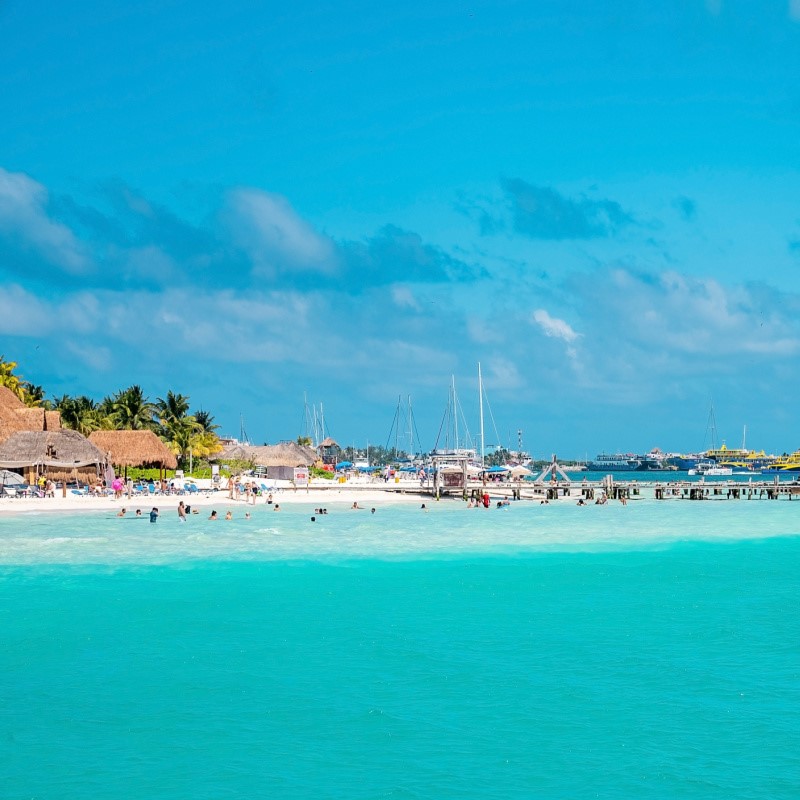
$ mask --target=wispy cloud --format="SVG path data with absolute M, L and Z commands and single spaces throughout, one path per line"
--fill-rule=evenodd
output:
M 634 217 L 617 202 L 607 199 L 594 200 L 584 196 L 574 200 L 564 196 L 551 187 L 536 186 L 518 178 L 502 180 L 502 187 L 510 205 L 514 230 L 532 238 L 556 240 L 574 240 L 600 238 L 613 235 L 623 227 L 634 223 Z
M 425 243 L 419 235 L 392 225 L 386 225 L 374 236 L 359 242 L 353 241 L 343 242 L 339 245 L 340 259 L 345 273 L 342 277 L 352 280 L 354 286 L 379 286 L 397 282 L 412 283 L 434 283 L 471 281 L 486 276 L 486 271 L 478 265 L 472 265 L 451 256 L 439 247 Z
M 46 188 L 23 173 L 12 173 L 0 168 L 0 239 L 23 252 L 30 251 L 56 269 L 75 275 L 85 272 L 90 266 L 88 254 L 80 242 L 67 226 L 52 219 L 48 212 L 48 193 Z
M 561 319 L 553 317 L 544 309 L 537 309 L 532 314 L 532 319 L 540 328 L 547 337 L 560 339 L 568 343 L 574 342 L 580 335 L 566 322 Z
M 242 188 L 231 191 L 228 195 L 227 206 L 223 216 L 229 226 L 235 244 L 247 254 L 258 272 L 273 277 L 287 271 L 299 270 L 320 273 L 333 273 L 336 265 L 336 249 L 333 242 L 320 234 L 294 210 L 285 197 L 255 189 Z

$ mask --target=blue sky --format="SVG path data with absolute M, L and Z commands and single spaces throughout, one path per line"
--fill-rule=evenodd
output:
M 580 457 L 603 450 L 691 450 L 707 445 L 706 421 L 713 396 L 719 438 L 738 446 L 746 424 L 748 445 L 780 452 L 800 447 L 800 84 L 800 0 L 753 1 L 408 3 L 386 8 L 367 2 L 139 2 L 0 2 L 0 351 L 51 393 L 103 395 L 138 382 L 153 399 L 173 389 L 215 413 L 224 430 L 237 433 L 241 414 L 252 440 L 273 442 L 302 433 L 303 399 L 323 404 L 329 432 L 343 444 L 387 443 L 398 396 L 411 396 L 423 445 L 433 447 L 453 374 L 472 432 L 477 432 L 477 361 L 481 365 L 499 439 L 509 445 L 521 428 L 525 447 L 538 456 Z

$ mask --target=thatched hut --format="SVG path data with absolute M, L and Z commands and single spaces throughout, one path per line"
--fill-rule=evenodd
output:
M 106 462 L 105 454 L 77 431 L 62 429 L 53 431 L 20 431 L 13 433 L 0 444 L 0 468 L 7 468 L 21 473 L 29 483 L 33 483 L 39 475 L 46 474 L 51 478 L 58 480 L 77 479 L 87 481 L 94 480 L 104 467 Z
M 313 448 L 300 445 L 294 442 L 287 442 L 274 445 L 257 446 L 243 445 L 236 445 L 227 448 L 213 457 L 217 460 L 234 460 L 249 461 L 257 468 L 261 467 L 266 469 L 267 476 L 271 478 L 291 480 L 294 476 L 294 469 L 298 467 L 308 467 L 317 463 L 318 457 Z
M 177 468 L 177 459 L 164 442 L 151 430 L 99 430 L 90 433 L 89 440 L 107 454 L 108 462 L 116 468 L 123 468 L 127 476 L 127 467 L 157 467 L 161 470 L 173 469 Z
M 14 432 L 25 431 L 49 431 L 61 429 L 60 414 L 56 411 L 48 411 L 39 407 L 27 407 L 8 387 L 0 386 L 0 443 Z

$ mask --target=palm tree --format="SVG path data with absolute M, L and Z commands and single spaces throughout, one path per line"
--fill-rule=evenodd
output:
M 5 361 L 4 356 L 0 354 L 0 386 L 4 386 L 10 390 L 22 401 L 24 401 L 26 392 L 26 383 L 20 376 L 13 374 L 18 365 L 17 362 L 9 361 Z
M 62 425 L 86 436 L 90 433 L 104 427 L 105 419 L 99 406 L 92 400 L 85 396 L 72 397 L 64 395 L 60 398 L 54 398 L 54 408 L 59 411 Z
M 171 425 L 179 422 L 187 416 L 189 408 L 189 398 L 181 394 L 168 391 L 165 399 L 160 397 L 155 404 L 155 411 L 159 421 L 161 430 L 167 429 Z
M 202 410 L 195 411 L 193 415 L 196 421 L 201 427 L 204 432 L 213 432 L 219 429 L 219 425 L 215 424 L 213 415 L 209 412 Z
M 154 406 L 144 394 L 140 386 L 135 385 L 119 392 L 114 398 L 112 404 L 114 421 L 116 429 L 128 429 L 135 430 L 152 429 L 154 423 L 153 420 Z
M 23 401 L 28 407 L 40 407 L 51 411 L 53 407 L 51 402 L 45 398 L 45 392 L 43 387 L 25 381 L 25 395 Z

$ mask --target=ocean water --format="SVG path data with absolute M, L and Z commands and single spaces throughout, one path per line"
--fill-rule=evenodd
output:
M 211 523 L 196 516 L 183 525 L 167 514 L 156 524 L 104 515 L 43 515 L 0 518 L 0 798 L 20 798 L 563 798 L 582 797 L 795 798 L 800 795 L 800 502 L 717 502 L 712 504 L 633 502 L 626 507 L 516 504 L 506 510 L 474 511 L 443 503 L 430 509 L 380 507 L 375 515 L 338 509 L 311 524 L 310 509 L 288 507 L 277 515 L 259 506 L 251 520 Z

